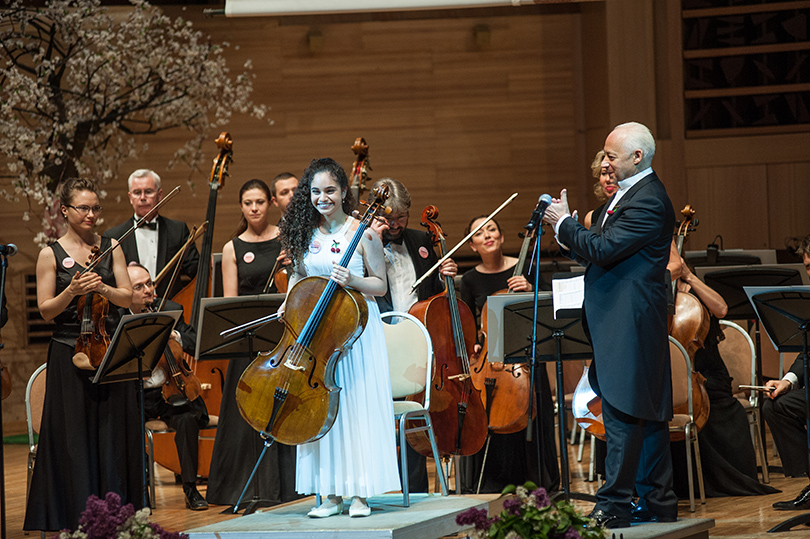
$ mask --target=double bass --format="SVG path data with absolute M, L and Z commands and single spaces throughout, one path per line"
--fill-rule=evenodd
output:
M 457 299 L 453 279 L 445 275 L 445 291 L 426 300 L 415 303 L 408 312 L 423 322 L 431 336 L 435 355 L 430 404 L 430 413 L 434 428 L 439 455 L 444 458 L 452 455 L 471 455 L 477 453 L 483 446 L 487 437 L 488 425 L 486 413 L 479 390 L 474 385 L 471 372 L 469 357 L 473 347 L 476 334 L 476 325 L 471 311 L 465 303 Z M 441 245 L 442 256 L 447 252 L 444 233 L 436 220 L 438 216 L 437 207 L 430 205 L 423 210 L 421 224 L 428 228 L 434 242 Z M 425 456 L 432 456 L 432 451 L 427 434 L 422 431 L 407 433 L 407 439 L 414 450 Z M 409 400 L 422 400 L 424 395 L 409 396 Z
M 197 273 L 194 279 L 171 299 L 182 305 L 185 319 L 187 323 L 197 329 L 201 307 L 201 298 L 209 296 L 211 285 L 212 244 L 217 197 L 220 188 L 224 186 L 225 178 L 228 174 L 228 167 L 232 159 L 233 141 L 229 133 L 223 131 L 215 141 L 219 150 L 213 164 L 209 178 L 209 195 L 206 216 L 207 224 L 200 249 L 200 254 Z M 201 362 L 195 360 L 189 362 L 193 373 L 200 383 L 202 397 L 210 414 L 217 414 L 220 408 L 225 374 L 228 364 L 228 360 L 209 360 Z M 173 433 L 155 433 L 153 439 L 155 461 L 176 473 L 180 473 L 179 463 Z M 198 474 L 203 477 L 208 476 L 213 449 L 213 435 L 200 439 Z
M 236 401 L 241 414 L 247 423 L 264 437 L 289 445 L 296 445 L 314 441 L 324 436 L 332 426 L 337 414 L 340 388 L 334 380 L 336 364 L 345 350 L 355 342 L 362 332 L 368 320 L 368 309 L 364 295 L 350 288 L 344 288 L 328 277 L 310 276 L 299 280 L 287 294 L 285 311 L 282 319 L 286 329 L 273 351 L 259 353 L 254 361 L 244 370 L 236 389 Z M 347 267 L 369 224 L 376 214 L 384 209 L 383 204 L 388 195 L 388 186 L 380 186 L 372 192 L 373 197 L 339 263 L 342 267 Z
M 518 364 L 494 363 L 487 361 L 487 337 L 488 311 L 485 303 L 481 313 L 481 329 L 482 333 L 481 350 L 478 354 L 474 354 L 470 357 L 473 382 L 478 389 L 484 391 L 485 397 L 484 405 L 487 411 L 488 425 L 491 432 L 505 434 L 517 432 L 526 427 L 528 420 L 528 407 L 523 403 L 528 402 L 531 383 L 529 369 L 526 364 Z M 518 260 L 514 268 L 512 277 L 522 275 L 529 248 L 535 236 L 535 229 L 525 234 Z M 532 398 L 532 420 L 536 414 L 536 400 Z M 493 295 L 513 293 L 513 290 L 506 289 L 495 292 Z

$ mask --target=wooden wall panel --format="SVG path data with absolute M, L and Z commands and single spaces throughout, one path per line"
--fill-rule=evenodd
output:
M 786 240 L 796 237 L 801 238 L 810 233 L 810 162 L 768 165 L 767 169 L 768 179 L 768 193 L 767 204 L 755 204 L 752 215 L 757 215 L 760 209 L 767 210 L 768 219 L 769 243 L 772 248 L 785 248 Z
M 577 151 L 577 112 L 582 96 L 575 86 L 580 53 L 577 5 L 546 10 L 499 10 L 454 11 L 417 18 L 355 17 L 239 18 L 204 18 L 199 10 L 165 7 L 167 14 L 187 18 L 216 42 L 229 41 L 226 53 L 232 72 L 239 72 L 248 58 L 253 65 L 255 100 L 271 106 L 270 123 L 237 114 L 225 128 L 234 137 L 234 161 L 219 197 L 214 234 L 215 253 L 229 240 L 239 218 L 237 200 L 240 184 L 254 177 L 269 180 L 282 170 L 300 174 L 313 157 L 332 156 L 347 168 L 355 158 L 349 147 L 359 135 L 370 143 L 371 178 L 395 177 L 407 184 L 413 195 L 412 225 L 418 227 L 419 214 L 427 203 L 439 206 L 441 222 L 453 245 L 472 216 L 490 212 L 516 190 L 521 196 L 498 217 L 507 235 L 507 250 L 518 251 L 520 243 L 517 233 L 525 223 L 540 194 L 571 186 L 588 165 L 572 160 Z M 153 168 L 162 175 L 164 192 L 180 184 L 183 196 L 166 207 L 164 215 L 194 224 L 204 220 L 210 160 L 197 171 L 165 168 L 169 158 L 187 137 L 180 131 L 141 139 L 150 149 L 143 158 L 122 163 L 119 178 L 105 187 L 103 230 L 130 217 L 132 210 L 127 200 L 125 179 L 134 168 Z M 30 241 L 40 228 L 37 218 L 19 227 L 25 203 L 0 206 L 0 226 L 3 242 L 15 242 L 25 251 L 12 260 L 9 284 L 13 320 L 3 333 L 8 347 L 2 353 L 20 358 L 20 366 L 11 368 L 18 388 L 24 387 L 24 379 L 44 358 L 44 347 L 32 357 L 21 355 L 24 312 L 13 300 L 22 289 L 22 274 L 33 272 L 38 249 Z M 4 403 L 4 417 L 22 418 L 22 389 Z M 491 40 L 487 47 L 475 48 L 472 30 L 476 24 L 488 24 Z M 310 53 L 306 34 L 320 31 L 324 49 Z M 205 152 L 213 158 L 217 150 L 212 141 L 205 144 Z M 459 255 L 472 256 L 465 247 Z
M 761 249 L 768 248 L 769 240 L 766 217 L 757 213 L 751 201 L 760 201 L 759 207 L 767 207 L 768 188 L 767 183 L 767 169 L 763 164 L 750 166 L 699 168 L 687 169 L 688 200 L 681 203 L 673 199 L 677 213 L 687 201 L 692 205 L 700 222 L 696 231 L 691 234 L 689 249 L 704 249 L 718 234 L 722 236 L 724 248 L 740 248 Z

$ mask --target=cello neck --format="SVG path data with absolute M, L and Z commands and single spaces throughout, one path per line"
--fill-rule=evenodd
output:
M 452 277 L 445 275 L 444 277 L 448 300 L 456 355 L 461 360 L 462 370 L 466 373 L 470 372 L 469 361 L 465 344 L 461 321 L 455 289 L 454 281 Z M 447 251 L 445 239 L 442 235 L 440 239 L 440 246 L 443 257 Z
M 375 189 L 372 193 L 373 199 L 369 203 L 366 211 L 360 220 L 358 227 L 340 260 L 339 265 L 347 269 L 355 251 L 361 240 L 363 235 L 369 224 L 378 212 L 382 210 L 382 205 L 389 195 L 388 186 L 382 186 Z M 325 312 L 339 285 L 334 281 L 329 279 L 325 288 L 296 340 L 299 345 L 308 346 L 311 342 L 323 318 Z M 353 215 L 357 216 L 356 211 Z
M 208 224 L 201 245 L 196 280 L 195 290 L 190 319 L 190 323 L 195 329 L 197 328 L 201 306 L 201 297 L 208 297 L 209 289 L 208 291 L 210 276 L 210 264 L 212 253 L 212 247 L 214 224 L 219 184 L 213 183 L 210 187 L 209 197 L 206 218 Z
M 320 297 L 307 321 L 301 331 L 297 341 L 301 346 L 308 346 L 312 340 L 320 324 L 329 304 L 339 285 L 334 281 L 330 279 Z M 343 267 L 347 267 L 367 227 L 367 224 L 364 219 L 359 225 L 348 246 L 340 260 L 339 265 Z
M 512 275 L 514 277 L 522 275 L 525 264 L 528 254 L 529 247 L 535 234 L 535 229 L 527 231 L 524 237 L 522 244 L 520 253 Z M 514 293 L 511 289 L 507 293 Z

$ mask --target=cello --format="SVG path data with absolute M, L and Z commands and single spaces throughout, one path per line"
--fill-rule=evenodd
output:
M 708 419 L 710 408 L 709 398 L 705 386 L 705 377 L 694 370 L 694 361 L 696 351 L 704 346 L 704 341 L 708 334 L 710 327 L 710 316 L 707 308 L 692 293 L 677 291 L 677 281 L 673 281 L 672 288 L 675 301 L 675 312 L 669 321 L 669 334 L 683 346 L 689 356 L 692 366 L 692 395 L 694 420 L 697 433 L 703 427 Z M 676 250 L 680 258 L 685 239 L 698 223 L 694 218 L 695 210 L 688 204 L 680 211 L 684 219 L 680 224 L 675 241 Z M 674 408 L 674 414 L 688 414 L 687 404 Z M 683 439 L 684 433 L 678 432 L 671 435 L 672 439 L 678 441 Z
M 358 137 L 355 141 L 351 148 L 356 156 L 352 166 L 350 180 L 350 189 L 355 199 L 359 201 L 361 195 L 366 189 L 366 182 L 371 179 L 368 175 L 368 171 L 372 170 L 369 159 L 369 146 L 363 137 Z
M 431 336 L 435 355 L 430 404 L 430 413 L 434 428 L 439 455 L 444 458 L 452 455 L 471 455 L 477 453 L 484 445 L 488 430 L 486 411 L 482 402 L 480 392 L 473 384 L 469 358 L 476 334 L 475 322 L 471 311 L 465 303 L 457 299 L 453 279 L 445 275 L 445 291 L 426 300 L 415 303 L 408 312 L 423 322 Z M 431 205 L 423 209 L 421 224 L 428 228 L 434 242 L 440 244 L 443 257 L 447 251 L 444 234 L 437 220 L 439 210 Z M 432 456 L 432 449 L 425 431 L 407 433 L 408 441 L 415 451 L 425 456 Z M 423 393 L 408 398 L 408 400 L 423 400 Z
M 470 357 L 473 382 L 478 389 L 484 391 L 485 397 L 484 405 L 487 410 L 489 431 L 500 434 L 508 434 L 520 431 L 527 426 L 528 419 L 528 407 L 522 404 L 528 401 L 531 381 L 528 367 L 525 363 L 509 365 L 504 363 L 494 363 L 487 361 L 487 335 L 488 311 L 485 303 L 481 313 L 481 330 L 482 334 L 481 351 Z M 514 268 L 513 277 L 522 275 L 530 245 L 535 236 L 534 228 L 525 234 L 518 260 Z M 536 400 L 532 398 L 532 420 L 536 414 Z M 495 292 L 493 295 L 513 293 L 509 288 Z
M 340 389 L 334 379 L 336 364 L 345 350 L 355 342 L 362 332 L 368 320 L 368 309 L 364 295 L 350 288 L 343 288 L 330 278 L 318 276 L 308 276 L 295 283 L 287 295 L 283 321 L 285 329 L 276 347 L 271 352 L 260 352 L 252 363 L 244 370 L 236 389 L 236 402 L 245 421 L 265 438 L 289 445 L 296 445 L 314 441 L 324 436 L 332 426 L 337 414 Z M 338 264 L 347 267 L 368 226 L 388 196 L 388 186 L 380 186 L 372 192 L 373 199 Z

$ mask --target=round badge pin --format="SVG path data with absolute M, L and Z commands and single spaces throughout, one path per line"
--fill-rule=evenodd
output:
M 317 254 L 321 250 L 321 246 L 319 242 L 316 240 L 317 241 L 312 241 L 310 245 L 309 246 L 309 252 L 313 254 Z
M 426 259 L 429 255 L 427 248 L 423 246 L 421 246 L 418 251 L 419 255 L 424 259 Z
M 252 252 L 246 252 L 243 257 L 244 262 L 248 264 L 252 263 L 254 261 L 255 257 L 254 253 Z
M 70 257 L 65 257 L 62 262 L 62 266 L 66 269 L 70 269 L 71 268 L 75 265 L 75 261 Z

